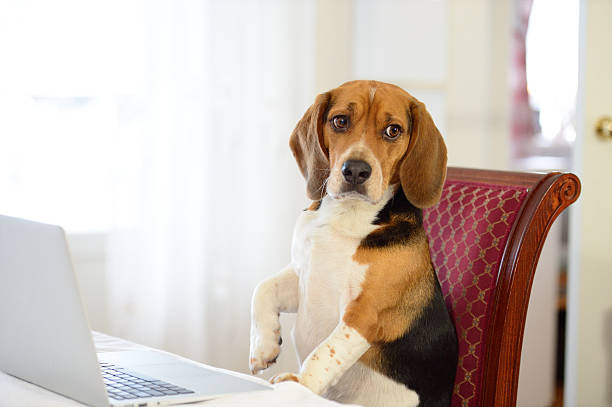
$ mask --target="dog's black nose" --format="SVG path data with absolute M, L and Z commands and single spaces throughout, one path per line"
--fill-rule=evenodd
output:
M 361 184 L 365 182 L 370 176 L 372 170 L 370 165 L 364 161 L 360 160 L 348 160 L 343 163 L 342 168 L 342 173 L 346 181 L 350 184 Z

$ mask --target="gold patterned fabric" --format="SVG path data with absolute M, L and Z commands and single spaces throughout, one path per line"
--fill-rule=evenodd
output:
M 451 405 L 455 407 L 479 406 L 483 371 L 482 357 L 485 350 L 488 325 L 497 277 L 504 248 L 510 231 L 527 193 L 526 188 L 500 186 L 447 180 L 440 201 L 436 206 L 423 211 L 424 227 L 429 238 L 432 261 L 437 272 L 446 303 L 456 327 L 459 344 L 459 357 L 454 390 Z

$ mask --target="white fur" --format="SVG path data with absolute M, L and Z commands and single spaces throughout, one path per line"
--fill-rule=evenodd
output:
M 392 407 L 396 406 L 409 407 L 416 407 L 419 403 L 419 398 L 417 393 L 358 362 L 351 367 L 340 379 L 338 383 L 334 386 L 329 388 L 322 396 L 344 403 L 355 404 L 370 407 Z
M 357 331 L 341 321 L 328 337 L 316 348 L 311 353 L 303 363 L 299 377 L 299 381 L 314 392 L 320 394 L 331 385 L 335 385 L 343 374 L 370 348 L 370 345 L 364 337 Z
M 298 377 L 301 383 L 329 398 L 348 403 L 356 403 L 370 407 L 418 406 L 418 397 L 415 392 L 356 361 L 370 347 L 362 336 L 351 336 L 352 341 L 343 341 L 339 332 L 348 328 L 341 320 L 347 304 L 360 294 L 367 267 L 354 261 L 353 257 L 362 239 L 378 227 L 372 223 L 378 213 L 393 195 L 395 187 L 390 187 L 376 204 L 357 197 L 333 199 L 328 195 L 323 200 L 320 208 L 316 211 L 304 211 L 298 219 L 293 238 L 291 272 L 300 278 L 296 288 L 293 278 L 274 277 L 254 294 L 253 304 L 258 308 L 253 310 L 251 349 L 251 358 L 256 360 L 256 367 L 263 370 L 278 353 L 268 351 L 275 348 L 275 336 L 269 332 L 278 330 L 277 306 L 269 305 L 279 298 L 278 292 L 269 288 L 276 282 L 285 289 L 298 294 L 299 300 L 296 305 L 297 315 L 293 336 L 302 367 Z M 342 353 L 342 367 L 330 369 L 331 354 L 324 350 L 333 347 L 336 353 Z M 265 295 L 270 295 L 270 301 L 258 298 Z M 266 357 L 260 357 L 262 350 Z
M 302 361 L 326 338 L 338 324 L 347 304 L 359 295 L 367 267 L 354 261 L 353 257 L 362 239 L 378 227 L 371 222 L 393 194 L 391 188 L 377 205 L 358 198 L 333 199 L 328 196 L 324 198 L 318 211 L 304 211 L 299 218 L 294 233 L 292 248 L 292 263 L 299 277 L 299 302 L 295 330 L 295 338 L 298 355 Z
M 251 372 L 255 373 L 268 367 L 280 352 L 280 329 L 279 312 L 296 312 L 298 304 L 298 277 L 293 268 L 289 266 L 275 276 L 260 283 L 256 288 L 253 296 L 251 310 L 252 316 L 250 350 L 250 366 Z

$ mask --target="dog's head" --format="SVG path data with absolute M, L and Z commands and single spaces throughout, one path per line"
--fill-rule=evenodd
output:
M 446 147 L 442 137 L 422 103 L 397 86 L 373 81 L 353 81 L 318 96 L 313 104 L 298 123 L 290 138 L 290 146 L 300 169 L 307 182 L 307 192 L 310 199 L 320 200 L 326 193 L 337 200 L 349 196 L 357 196 L 373 202 L 379 201 L 389 185 L 400 183 L 407 198 L 414 206 L 422 208 L 434 205 L 439 199 L 446 174 Z

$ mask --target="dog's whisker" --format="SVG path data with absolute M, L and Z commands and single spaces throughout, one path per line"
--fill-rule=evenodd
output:
M 324 193 L 325 195 L 326 187 L 326 186 L 330 178 L 331 177 L 327 177 L 324 181 L 319 189 L 320 195 L 320 199 L 323 199 Z

